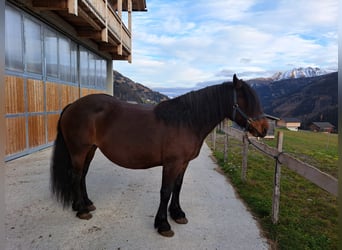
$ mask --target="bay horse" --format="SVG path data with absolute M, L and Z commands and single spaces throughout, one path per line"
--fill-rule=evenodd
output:
M 88 197 L 86 186 L 86 177 L 88 169 L 98 147 L 109 160 L 120 166 L 131 169 L 145 169 L 157 166 L 163 166 L 159 208 L 155 218 L 154 226 L 161 235 L 170 237 L 174 234 L 167 219 L 167 210 L 170 199 L 169 211 L 171 218 L 180 224 L 186 224 L 188 220 L 180 205 L 180 193 L 184 174 L 188 165 L 189 161 L 197 157 L 205 138 L 223 119 L 228 118 L 244 128 L 254 136 L 263 137 L 267 134 L 268 123 L 263 111 L 257 94 L 248 84 L 233 75 L 233 82 L 228 82 L 204 88 L 155 105 L 147 105 L 131 104 L 117 100 L 114 96 L 103 94 L 94 94 L 83 97 L 65 107 L 59 118 L 51 165 L 51 189 L 56 198 L 66 207 L 71 205 L 77 216 L 81 219 L 90 219 L 92 216 L 90 212 L 96 209 L 92 202 Z

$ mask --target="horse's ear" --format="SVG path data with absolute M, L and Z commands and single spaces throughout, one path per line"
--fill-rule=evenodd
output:
M 236 74 L 234 74 L 233 79 L 233 84 L 234 88 L 240 88 L 242 85 L 242 81 L 237 78 Z

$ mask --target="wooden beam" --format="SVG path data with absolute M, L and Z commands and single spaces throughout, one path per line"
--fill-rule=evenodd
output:
M 123 55 L 123 47 L 121 42 L 118 46 L 117 54 L 121 56 Z
M 117 0 L 117 7 L 118 15 L 121 21 L 122 17 L 122 0 Z
M 102 36 L 102 32 L 100 31 L 85 29 L 86 30 L 80 29 L 77 30 L 77 35 L 82 38 L 89 38 L 100 41 Z
M 108 14 L 109 9 L 108 6 L 109 8 L 108 1 L 109 0 L 106 0 L 105 3 L 106 8 L 105 15 L 105 27 L 102 31 L 102 39 L 107 42 L 108 42 L 108 17 L 109 19 Z
M 128 56 L 122 56 L 114 54 L 112 59 L 114 60 L 118 60 L 127 61 L 128 60 Z
M 42 10 L 67 10 L 68 8 L 68 4 L 66 0 L 59 1 L 53 0 L 32 0 L 32 7 Z M 74 0 L 76 1 L 78 0 Z
M 101 51 L 108 52 L 116 54 L 118 54 L 118 45 L 115 45 L 107 43 L 108 44 L 100 44 L 98 47 L 99 50 Z
M 0 38 L 0 99 L 0 249 L 5 249 L 6 240 L 5 219 L 5 215 L 7 211 L 5 204 L 5 165 L 4 160 L 5 156 L 6 134 L 6 128 L 5 123 L 6 125 L 5 114 L 5 34 L 5 1 L 0 1 L 0 30 L 1 34 L 3 34 Z
M 117 47 L 112 45 L 106 44 L 100 44 L 98 47 L 99 50 L 101 51 L 115 53 L 117 51 Z
M 77 17 L 78 13 L 78 4 L 77 0 L 68 0 L 68 13 L 71 14 L 76 15 Z
M 298 174 L 309 180 L 318 186 L 332 194 L 336 196 L 338 196 L 338 183 L 337 179 L 327 174 L 312 166 L 297 159 L 293 157 L 288 154 L 284 153 L 284 154 L 279 155 L 279 161 L 290 169 L 294 171 Z
M 107 27 L 103 29 L 102 28 L 101 35 L 101 41 L 106 42 L 108 42 L 108 28 Z
M 279 219 L 280 196 L 280 191 L 281 171 L 281 165 L 277 160 L 275 164 L 274 179 L 273 191 L 272 202 L 272 220 L 273 224 L 277 224 Z M 278 131 L 277 142 L 277 148 L 278 152 L 282 152 L 283 142 L 283 133 L 282 131 Z
M 82 38 L 89 38 L 95 40 L 95 41 L 108 42 L 108 32 L 106 28 L 101 30 L 102 31 L 93 30 L 89 29 L 85 29 L 79 28 L 81 29 L 77 29 L 77 35 Z
M 120 22 L 120 38 L 119 36 L 120 43 L 118 49 L 118 54 L 121 55 L 122 55 L 122 42 L 123 30 L 122 13 L 122 0 L 117 0 L 118 4 L 118 14 Z
M 132 0 L 127 0 L 128 2 L 128 29 L 131 34 L 132 32 Z
M 129 44 L 130 42 L 129 46 L 130 44 L 130 50 L 132 50 L 132 0 L 128 0 L 128 28 L 130 35 L 130 39 Z M 128 57 L 128 62 L 131 63 L 132 63 L 132 53 L 131 51 Z
M 101 28 L 99 24 L 98 24 L 90 17 L 89 16 L 83 9 L 79 8 L 78 7 L 78 12 L 79 16 L 83 18 L 88 24 L 96 30 L 102 30 L 102 26 Z
M 337 179 L 322 171 L 306 163 L 301 161 L 286 153 L 279 154 L 279 150 L 257 141 L 254 137 L 249 139 L 253 142 L 253 146 L 257 146 L 259 150 L 263 151 L 269 157 L 273 156 L 277 156 L 280 163 L 323 189 L 336 196 L 338 195 L 338 183 Z M 241 141 L 244 135 L 244 132 L 238 130 L 233 128 L 228 128 L 223 131 L 226 133 Z

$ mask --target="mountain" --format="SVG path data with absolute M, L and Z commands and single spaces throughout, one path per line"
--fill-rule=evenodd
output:
M 277 81 L 288 79 L 293 79 L 313 77 L 330 73 L 332 72 L 316 67 L 310 67 L 302 68 L 304 67 L 294 68 L 294 69 L 283 72 L 276 72 L 273 76 L 269 77 L 263 77 L 251 79 L 247 81 L 251 86 L 255 88 L 259 86 L 259 85 L 263 85 L 268 84 L 272 82 Z M 186 88 L 164 87 L 156 88 L 155 90 L 164 94 L 172 98 L 194 90 L 197 90 L 204 87 L 225 82 L 226 81 L 231 81 L 231 79 L 222 79 L 220 80 L 216 80 L 201 82 L 198 83 L 194 86 L 190 88 Z
M 337 113 L 338 115 L 338 72 L 313 77 L 293 78 L 269 82 L 269 81 L 265 84 L 258 84 L 255 88 L 260 98 L 264 108 L 265 113 L 280 117 L 293 117 L 301 120 L 303 128 L 307 128 L 311 122 L 324 121 L 329 122 L 337 128 L 338 122 Z
M 317 67 L 313 68 L 314 67 L 308 67 L 304 68 L 300 67 L 301 68 L 295 68 L 291 70 L 283 72 L 278 72 L 274 74 L 271 78 L 275 81 L 287 79 L 292 79 L 301 78 L 318 76 L 323 75 L 329 73 L 325 70 L 321 69 Z
M 164 94 L 171 98 L 173 98 L 182 95 L 191 91 L 195 91 L 205 87 L 213 85 L 218 84 L 225 82 L 225 80 L 213 80 L 211 81 L 200 82 L 195 85 L 196 86 L 188 87 L 163 87 L 155 88 L 155 90 Z
M 254 79 L 246 81 L 257 91 L 264 109 L 265 113 L 281 118 L 288 117 L 299 118 L 302 122 L 302 128 L 307 129 L 311 122 L 329 122 L 337 128 L 338 122 L 338 82 L 337 78 L 338 72 L 326 74 L 317 76 L 293 78 L 275 80 L 270 77 Z M 169 98 L 165 95 L 161 94 L 133 81 L 114 70 L 114 95 L 122 100 L 140 103 L 158 103 Z M 159 91 L 173 97 L 205 86 L 205 83 L 201 83 L 192 88 L 160 88 Z M 315 73 L 305 70 L 307 76 L 311 74 L 318 74 L 319 70 Z M 212 82 L 206 85 L 218 84 L 224 81 Z M 284 77 L 291 74 L 283 74 Z M 287 72 L 296 72 L 292 70 Z M 298 75 L 297 72 L 292 75 Z
M 121 100 L 126 101 L 134 102 L 138 103 L 155 104 L 165 100 L 169 99 L 167 96 L 160 93 L 152 90 L 148 88 L 141 84 L 137 83 L 126 77 L 114 70 L 113 74 L 114 96 Z

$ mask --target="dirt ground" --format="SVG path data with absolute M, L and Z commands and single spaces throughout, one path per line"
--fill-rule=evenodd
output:
M 171 238 L 166 238 L 159 235 L 153 227 L 154 219 L 159 203 L 159 193 L 161 181 L 161 167 L 145 170 L 130 170 L 118 167 L 109 161 L 98 150 L 90 168 L 87 179 L 88 187 L 88 193 L 97 208 L 93 213 L 93 218 L 88 221 L 81 220 L 77 218 L 71 208 L 65 209 L 52 198 L 49 187 L 49 163 L 51 155 L 51 149 L 44 150 L 7 163 L 6 170 L 5 192 L 6 214 L 5 222 L 6 238 L 6 249 L 148 249 L 197 249 L 230 249 L 257 250 L 270 248 L 266 239 L 262 237 L 256 221 L 237 197 L 227 179 L 215 170 L 217 167 L 210 157 L 211 153 L 210 149 L 205 144 L 198 158 L 191 162 L 185 176 L 181 197 L 181 203 L 189 221 L 187 225 L 178 225 L 170 219 L 169 221 L 176 235 Z

